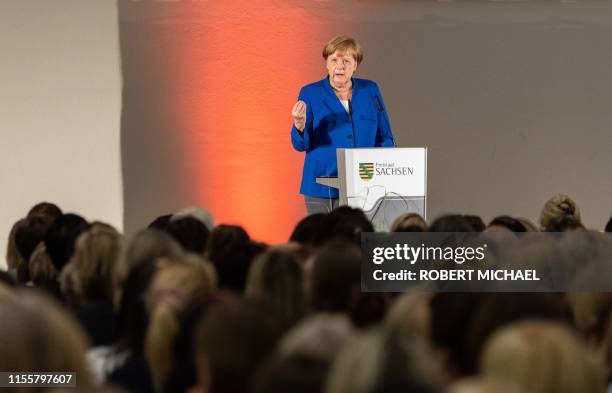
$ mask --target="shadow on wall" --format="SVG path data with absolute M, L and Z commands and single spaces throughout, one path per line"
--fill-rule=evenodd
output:
M 177 90 L 172 78 L 174 65 L 172 61 L 172 42 L 169 38 L 174 34 L 173 30 L 180 29 L 180 25 L 159 23 L 166 5 L 147 2 L 118 1 L 119 12 L 120 43 L 123 79 L 121 125 L 121 148 L 123 171 L 124 223 L 125 233 L 130 234 L 149 223 L 155 216 L 176 211 L 182 207 L 196 203 L 195 193 L 189 170 L 178 135 L 182 132 L 182 124 L 176 121 Z

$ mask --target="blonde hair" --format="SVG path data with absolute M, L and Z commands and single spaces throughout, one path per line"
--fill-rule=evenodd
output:
M 583 344 L 564 325 L 541 321 L 525 321 L 503 328 L 492 336 L 485 347 L 481 360 L 481 372 L 483 376 L 518 385 L 530 393 L 571 393 L 580 392 L 603 393 L 605 389 L 605 381 L 603 373 L 591 360 Z
M 288 252 L 274 249 L 258 256 L 253 263 L 248 274 L 245 292 L 246 298 L 272 307 L 283 319 L 285 323 L 291 325 L 303 316 L 305 311 L 306 300 L 302 267 L 295 257 Z
M 414 335 L 429 339 L 429 335 L 431 330 L 431 310 L 430 305 L 432 294 L 418 292 L 412 293 L 405 293 L 397 297 L 387 313 L 384 324 L 384 327 L 388 332 L 402 336 L 409 336 Z
M 357 41 L 350 37 L 346 36 L 336 36 L 329 41 L 325 46 L 323 50 L 322 55 L 325 60 L 331 55 L 335 53 L 336 51 L 340 53 L 349 53 L 354 59 L 358 65 L 362 62 L 363 58 L 363 53 L 362 49 L 360 45 Z
M 155 229 L 144 229 L 135 234 L 130 240 L 123 254 L 118 263 L 115 274 L 114 280 L 116 292 L 115 300 L 119 300 L 122 285 L 127 278 L 131 270 L 153 259 L 157 260 L 165 258 L 171 261 L 176 260 L 183 256 L 183 251 L 180 245 L 166 233 Z
M 324 389 L 324 393 L 369 393 L 377 391 L 377 385 L 384 382 L 391 370 L 393 377 L 412 382 L 426 390 L 437 391 L 441 389 L 441 383 L 442 375 L 430 349 L 426 343 L 418 337 L 402 338 L 393 337 L 380 330 L 374 330 L 363 334 L 354 336 L 343 348 L 337 356 L 330 369 Z
M 50 282 L 56 280 L 58 276 L 58 272 L 53 264 L 51 259 L 47 252 L 46 247 L 42 241 L 35 249 L 30 259 L 28 266 L 30 280 L 33 282 L 34 286 L 40 286 Z
M 544 205 L 541 212 L 539 221 L 541 230 L 546 231 L 553 224 L 567 218 L 572 218 L 581 224 L 581 218 L 580 211 L 575 201 L 565 194 L 557 194 L 550 198 Z
M 163 392 L 173 367 L 173 353 L 174 341 L 180 332 L 179 315 L 185 311 L 191 303 L 204 298 L 214 290 L 214 278 L 210 277 L 209 271 L 205 266 L 188 263 L 174 263 L 158 271 L 151 282 L 147 296 L 147 303 L 151 311 L 151 316 L 145 339 L 145 355 L 150 366 L 154 388 L 158 392 Z
M 89 387 L 90 377 L 85 355 L 87 348 L 87 342 L 86 335 L 75 320 L 58 305 L 47 298 L 33 293 L 22 292 L 17 296 L 0 297 L 0 318 L 3 322 L 0 326 L 0 370 L 12 370 L 24 372 L 76 372 L 78 387 Z M 11 390 L 15 392 L 40 392 L 40 388 L 23 387 Z
M 82 301 L 95 300 L 107 300 L 111 301 L 113 298 L 113 281 L 115 273 L 115 269 L 122 252 L 124 245 L 123 237 L 117 231 L 104 228 L 96 228 L 85 232 L 79 236 L 76 242 L 74 256 L 72 261 L 73 267 L 73 273 L 77 283 L 79 296 Z

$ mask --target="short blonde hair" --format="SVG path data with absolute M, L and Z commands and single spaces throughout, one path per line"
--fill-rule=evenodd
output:
M 350 37 L 346 36 L 336 36 L 329 41 L 324 48 L 322 54 L 324 59 L 327 60 L 328 57 L 337 51 L 341 53 L 349 53 L 353 56 L 358 66 L 363 59 L 363 53 L 362 49 L 360 45 L 357 41 Z
M 581 218 L 580 211 L 575 201 L 565 194 L 557 194 L 549 199 L 545 204 L 541 212 L 539 221 L 541 229 L 545 231 L 549 229 L 555 221 L 559 221 L 568 218 L 572 218 L 581 223 Z

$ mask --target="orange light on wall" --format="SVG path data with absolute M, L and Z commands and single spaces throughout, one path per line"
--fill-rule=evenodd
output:
M 290 111 L 301 86 L 322 77 L 324 71 L 320 50 L 329 37 L 327 33 L 312 28 L 315 24 L 305 10 L 288 2 L 259 0 L 246 2 L 176 2 L 172 18 L 181 18 L 183 30 L 175 32 L 165 52 L 179 68 L 173 71 L 172 78 L 179 87 L 173 109 L 181 131 L 179 136 L 184 149 L 184 159 L 190 161 L 192 182 L 198 203 L 212 211 L 217 222 L 243 225 L 253 238 L 272 243 L 286 242 L 295 224 L 305 215 L 303 200 L 298 194 L 303 155 L 292 150 L 289 133 L 291 124 Z

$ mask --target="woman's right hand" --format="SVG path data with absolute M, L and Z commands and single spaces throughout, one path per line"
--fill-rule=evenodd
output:
M 294 106 L 292 110 L 292 115 L 294 120 L 294 124 L 297 129 L 301 132 L 304 130 L 306 121 L 306 103 L 303 101 L 298 101 Z

